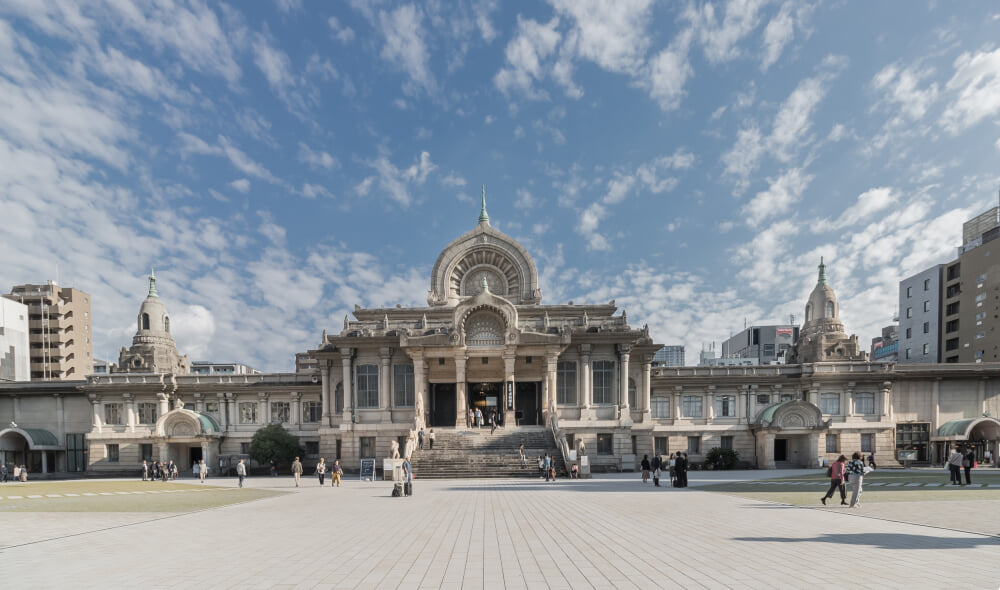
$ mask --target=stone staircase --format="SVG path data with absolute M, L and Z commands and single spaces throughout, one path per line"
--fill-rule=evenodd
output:
M 432 451 L 426 443 L 423 451 L 415 450 L 411 461 L 416 479 L 522 478 L 527 477 L 538 477 L 537 460 L 539 455 L 549 454 L 554 458 L 557 474 L 563 474 L 565 470 L 563 459 L 556 446 L 551 432 L 543 426 L 499 427 L 492 436 L 488 427 L 468 429 L 462 428 L 451 429 L 435 427 L 436 441 Z M 523 442 L 528 466 L 523 470 L 519 463 L 518 449 Z

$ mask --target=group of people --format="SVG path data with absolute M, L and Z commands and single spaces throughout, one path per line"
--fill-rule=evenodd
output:
M 316 467 L 315 473 L 318 477 L 319 485 L 321 486 L 325 485 L 325 478 L 327 473 L 330 473 L 331 481 L 331 487 L 340 487 L 343 470 L 337 459 L 332 466 L 328 466 L 325 462 L 325 458 L 320 458 L 319 462 Z M 299 479 L 302 473 L 302 465 L 297 456 L 292 466 L 292 471 L 296 481 L 296 487 L 299 487 Z
M 648 455 L 644 455 L 640 465 L 642 477 L 642 483 L 648 483 L 651 475 L 654 486 L 661 487 L 660 481 L 663 470 L 668 470 L 671 487 L 688 487 L 687 473 L 690 465 L 686 453 L 682 452 L 672 453 L 666 461 L 660 453 L 656 453 L 651 461 Z
M 963 486 L 971 484 L 971 470 L 976 464 L 976 457 L 974 448 L 963 448 L 956 446 L 949 457 L 947 463 L 950 473 L 950 481 L 951 485 L 959 485 Z M 965 482 L 962 482 L 962 470 L 964 470 Z
M 4 464 L 0 466 L 0 481 L 6 484 L 9 474 L 12 475 L 13 481 L 20 482 L 26 482 L 28 470 L 24 464 L 19 466 L 15 464 L 12 469 L 12 473 L 8 471 L 8 465 Z
M 486 425 L 490 425 L 492 435 L 495 432 L 496 428 L 502 425 L 503 421 L 503 413 L 492 410 L 485 414 L 478 408 L 470 408 L 467 413 L 467 427 L 472 428 L 472 427 L 481 428 L 484 426 L 484 419 Z
M 846 498 L 846 485 L 850 483 L 852 491 L 849 507 L 854 508 L 860 507 L 860 500 L 862 492 L 862 486 L 864 475 L 874 470 L 874 453 L 869 458 L 869 466 L 865 465 L 863 453 L 859 452 L 854 452 L 850 461 L 844 455 L 840 455 L 828 469 L 828 474 L 830 478 L 830 486 L 827 492 L 821 499 L 821 503 L 825 506 L 827 500 L 832 498 L 835 492 L 839 490 L 841 498 L 841 505 L 848 505 Z
M 424 431 L 422 427 L 417 434 L 418 436 L 418 444 L 419 450 L 424 450 L 425 439 L 429 445 L 429 449 L 433 449 L 435 438 L 435 436 L 433 428 L 428 431 Z
M 154 461 L 150 464 L 144 459 L 141 467 L 142 481 L 153 481 L 160 480 L 165 481 L 178 479 L 179 475 L 178 466 L 173 460 L 163 463 L 158 461 Z M 207 474 L 207 468 L 203 460 L 195 464 L 195 474 L 199 476 L 202 482 Z
M 538 466 L 540 477 L 547 481 L 555 481 L 556 475 L 555 464 L 551 455 L 547 454 L 538 456 Z M 523 445 L 521 445 L 521 454 L 523 458 Z

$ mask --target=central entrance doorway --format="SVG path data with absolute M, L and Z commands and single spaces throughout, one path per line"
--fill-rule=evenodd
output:
M 188 467 L 193 470 L 193 466 L 203 459 L 202 447 L 198 446 L 199 447 L 189 447 L 189 462 Z
M 517 425 L 538 425 L 542 424 L 541 411 L 541 382 L 516 382 L 515 404 L 517 421 Z
M 457 392 L 455 383 L 432 383 L 430 386 L 430 426 L 447 427 L 456 427 L 457 410 L 456 397 Z
M 469 383 L 468 388 L 468 400 L 470 409 L 474 409 L 478 408 L 483 414 L 483 424 L 488 423 L 488 419 L 490 412 L 495 412 L 499 426 L 503 424 L 503 382 L 482 382 L 480 383 Z
M 788 439 L 775 439 L 774 444 L 774 458 L 775 462 L 788 461 Z

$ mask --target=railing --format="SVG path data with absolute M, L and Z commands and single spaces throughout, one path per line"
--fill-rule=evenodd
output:
M 559 427 L 558 420 L 556 412 L 552 412 L 549 417 L 549 427 L 555 443 L 563 457 L 563 463 L 568 471 L 570 468 L 571 462 L 569 454 L 569 449 L 564 430 Z

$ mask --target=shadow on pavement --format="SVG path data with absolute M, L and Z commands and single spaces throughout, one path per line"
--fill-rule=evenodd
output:
M 737 537 L 732 540 L 748 542 L 786 543 L 812 542 L 869 546 L 884 549 L 908 550 L 918 548 L 947 549 L 964 549 L 993 546 L 1000 547 L 1000 538 L 986 536 L 975 538 L 938 537 L 922 535 L 878 533 L 858 533 L 856 534 L 824 534 L 809 538 L 766 537 Z

